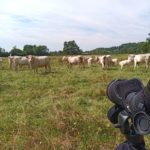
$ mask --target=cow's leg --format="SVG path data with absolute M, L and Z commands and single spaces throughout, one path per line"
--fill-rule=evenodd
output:
M 121 65 L 121 71 L 123 69 L 123 65 Z
M 134 61 L 134 70 L 136 67 L 137 63 L 138 62 Z
M 146 60 L 145 63 L 146 65 L 146 69 L 148 69 L 148 60 Z
M 45 67 L 45 73 L 47 70 L 47 65 L 43 66 Z
M 102 64 L 102 69 L 106 68 L 105 67 L 103 63 Z
M 51 68 L 50 64 L 48 64 L 48 68 L 49 72 L 51 72 Z

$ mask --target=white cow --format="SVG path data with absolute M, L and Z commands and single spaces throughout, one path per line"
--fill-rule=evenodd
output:
M 28 66 L 29 69 L 30 67 L 30 63 L 27 57 L 14 57 L 13 60 L 14 68 L 17 72 L 18 68 L 18 65 L 20 67 L 24 66 Z
M 128 59 L 126 60 L 120 61 L 119 64 L 121 68 L 122 70 L 125 65 L 130 65 L 132 62 L 132 60 Z
M 107 67 L 108 68 L 112 63 L 112 59 L 111 55 L 102 55 L 104 56 L 99 56 L 98 59 L 100 61 L 98 61 L 102 66 L 103 69 Z
M 128 56 L 128 60 L 131 60 L 133 63 L 135 55 L 136 54 L 129 54 Z
M 91 57 L 87 59 L 88 66 L 90 67 L 92 63 L 92 62 L 95 60 Z
M 101 56 L 95 55 L 93 57 L 94 62 L 99 62 L 99 57 Z
M 104 56 L 99 56 L 98 58 L 98 62 L 102 65 L 102 69 L 106 68 L 105 67 L 105 61 L 104 60 L 105 58 L 104 57 L 106 56 L 102 55 Z
M 38 72 L 38 68 L 41 67 L 45 67 L 45 70 L 48 70 L 50 73 L 51 69 L 50 62 L 50 57 L 48 56 L 34 56 L 30 55 L 29 54 L 28 59 L 30 63 L 31 68 L 35 71 L 34 72 L 38 73 L 36 72 Z
M 8 61 L 10 70 L 11 69 L 13 69 L 13 57 L 15 56 L 8 56 Z
M 15 59 L 21 58 L 21 56 L 8 56 L 8 61 L 10 70 L 11 69 L 15 69 L 15 63 L 14 65 Z
M 84 65 L 85 64 L 88 63 L 88 59 L 92 57 L 90 56 L 86 55 L 88 56 L 82 56 L 83 60 Z
M 83 57 L 79 55 L 80 56 L 69 56 L 67 59 L 68 64 L 72 66 L 73 65 L 75 65 L 83 63 Z
M 62 62 L 67 63 L 68 63 L 68 56 L 63 56 L 62 58 Z
M 112 60 L 112 65 L 117 65 L 118 64 L 118 60 L 119 59 L 115 58 L 113 59 Z
M 134 60 L 134 68 L 136 68 L 137 64 L 140 63 L 145 63 L 146 65 L 146 70 L 149 66 L 150 58 L 150 53 L 145 53 L 147 54 L 141 54 L 135 55 Z

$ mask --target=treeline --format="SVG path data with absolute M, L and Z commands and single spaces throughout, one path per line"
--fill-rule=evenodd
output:
M 17 48 L 15 45 L 13 48 L 9 51 L 11 52 L 6 52 L 5 49 L 1 48 L 0 49 L 0 56 L 5 57 L 5 56 L 14 55 L 24 56 L 29 55 L 38 55 L 36 56 L 45 55 L 74 55 L 85 54 L 89 55 L 108 54 L 119 54 L 132 53 L 136 54 L 139 53 L 150 53 L 150 33 L 149 36 L 146 40 L 145 42 L 132 43 L 128 43 L 120 45 L 121 46 L 116 46 L 108 48 L 97 48 L 92 50 L 86 51 L 82 51 L 79 46 L 78 46 L 74 40 L 72 41 L 65 41 L 64 44 L 63 50 L 55 51 L 51 51 L 46 47 L 48 46 L 42 45 L 38 45 L 40 46 L 34 45 L 25 45 L 22 50 Z
M 121 44 L 123 45 L 107 48 L 97 48 L 93 50 L 89 51 L 88 51 L 85 53 L 92 54 L 114 54 L 112 53 L 117 54 L 121 54 L 132 53 L 136 53 L 134 54 L 139 53 L 145 53 L 150 52 L 150 46 L 149 48 L 145 48 L 147 47 L 145 44 L 145 42 L 140 42 L 138 43 L 131 43 Z
M 17 55 L 21 56 L 28 55 L 39 55 L 37 56 L 44 55 L 48 55 L 49 53 L 49 48 L 48 50 L 47 46 L 43 45 L 38 46 L 34 45 L 25 45 L 23 48 L 23 50 L 19 49 L 15 46 L 14 46 L 10 52 L 11 55 Z
M 150 34 L 148 34 L 149 36 L 146 40 L 145 42 L 132 43 L 128 43 L 120 45 L 121 46 L 116 46 L 108 48 L 97 48 L 93 50 L 88 51 L 85 53 L 90 54 L 124 54 L 129 53 L 127 54 L 132 53 L 136 54 L 139 53 L 150 53 Z
M 39 55 L 37 56 L 44 55 L 49 55 L 49 48 L 48 50 L 47 46 L 42 45 L 38 46 L 34 45 L 25 45 L 23 48 L 23 50 L 20 49 L 15 46 L 9 51 L 11 52 L 6 52 L 5 49 L 1 48 L 0 49 L 0 56 L 4 57 L 7 56 L 12 55 L 12 56 L 16 55 L 20 56 L 33 55 Z
M 66 42 L 65 40 L 63 50 L 57 51 L 51 51 L 46 47 L 48 46 L 42 45 L 38 45 L 40 46 L 34 45 L 25 45 L 22 50 L 18 48 L 15 46 L 9 51 L 11 52 L 6 52 L 5 49 L 1 48 L 0 49 L 0 56 L 4 57 L 7 56 L 11 55 L 12 56 L 16 55 L 20 56 L 33 55 L 41 56 L 42 55 L 76 55 L 81 54 L 83 53 L 81 49 L 79 47 L 74 40 L 72 41 L 70 41 Z

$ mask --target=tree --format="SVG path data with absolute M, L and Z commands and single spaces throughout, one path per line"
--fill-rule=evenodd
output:
M 140 52 L 143 53 L 147 53 L 148 52 L 147 43 L 145 42 L 141 42 L 139 45 Z
M 37 46 L 35 50 L 36 55 L 40 56 L 41 55 L 48 55 L 49 53 L 49 48 L 48 50 L 47 46 L 43 45 L 39 46 Z
M 0 47 L 0 57 L 4 57 L 9 56 L 9 53 L 4 51 L 6 50 Z
M 36 45 L 25 45 L 23 49 L 24 54 L 27 55 L 34 55 L 36 52 L 35 53 L 36 49 Z
M 27 55 L 36 55 L 40 56 L 41 55 L 48 55 L 49 53 L 49 48 L 48 50 L 47 46 L 43 45 L 38 46 L 34 45 L 25 45 L 23 49 L 24 54 Z
M 23 55 L 23 51 L 19 49 L 15 46 L 14 46 L 10 52 L 10 53 L 12 56 L 15 55 L 22 56 Z
M 142 49 L 144 53 L 150 52 L 150 37 L 150 33 L 148 34 L 149 36 L 147 39 L 146 37 L 146 41 L 143 45 Z
M 65 40 L 64 44 L 63 53 L 67 55 L 75 55 L 83 53 L 82 52 L 82 51 L 79 47 L 74 40 L 72 41 L 70 41 L 66 42 Z
M 149 36 L 146 40 L 149 44 L 150 42 L 150 38 Z M 148 35 L 150 36 L 150 32 Z

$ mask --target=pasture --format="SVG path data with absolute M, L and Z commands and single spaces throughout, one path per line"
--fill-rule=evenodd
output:
M 107 110 L 113 105 L 106 96 L 106 88 L 109 82 L 117 78 L 130 78 L 137 77 L 141 79 L 145 85 L 148 81 L 150 76 L 150 69 L 146 70 L 144 64 L 134 70 L 133 66 L 127 66 L 122 70 L 120 70 L 120 66 L 115 66 L 103 71 L 100 65 L 94 63 L 91 67 L 85 66 L 74 66 L 69 69 L 66 65 L 59 61 L 59 57 L 51 57 L 51 73 L 45 73 L 43 69 L 39 70 L 39 74 L 35 74 L 26 68 L 23 68 L 16 72 L 9 69 L 7 60 L 5 57 L 3 67 L 0 71 L 0 149 L 3 150 L 99 150 L 110 150 L 115 149 L 116 145 L 117 145 L 125 140 L 124 136 L 120 132 L 120 130 L 115 128 L 107 119 Z M 150 136 L 145 136 L 147 148 L 150 148 L 150 141 L 149 143 Z M 126 58 L 128 55 L 115 55 L 120 60 Z

